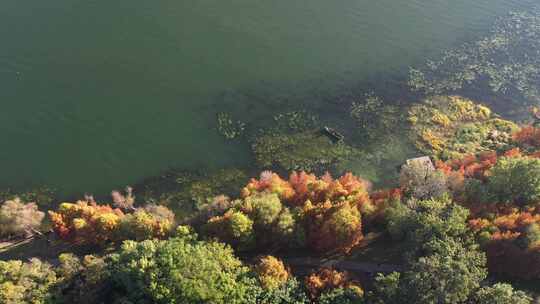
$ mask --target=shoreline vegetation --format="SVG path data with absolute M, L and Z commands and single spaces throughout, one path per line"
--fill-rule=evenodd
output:
M 267 118 L 243 117 L 241 111 L 216 111 L 216 130 L 228 142 L 250 148 L 254 166 L 204 171 L 172 169 L 101 197 L 90 194 L 67 200 L 57 198 L 54 190 L 43 186 L 27 192 L 0 190 L 0 303 L 250 303 L 273 304 L 301 303 L 394 304 L 400 303 L 531 304 L 540 299 L 540 108 L 540 9 L 525 13 L 512 13 L 496 22 L 491 32 L 481 39 L 444 52 L 441 57 L 411 69 L 407 81 L 395 85 L 408 88 L 402 93 L 370 91 L 347 94 L 309 110 L 301 105 L 291 105 L 269 112 Z M 323 131 L 329 127 L 339 133 L 339 140 Z

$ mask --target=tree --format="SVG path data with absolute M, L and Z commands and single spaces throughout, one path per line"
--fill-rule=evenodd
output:
M 90 304 L 112 302 L 115 297 L 111 288 L 109 265 L 107 259 L 95 256 L 88 255 L 81 259 L 77 256 L 69 253 L 59 255 L 58 259 L 60 264 L 55 270 L 58 278 L 52 303 L 59 304 L 67 304 L 71 303 Z
M 289 272 L 286 268 L 282 261 L 272 256 L 262 256 L 259 260 L 255 266 L 254 265 L 254 270 L 262 287 L 268 290 L 279 288 L 285 284 L 291 276 Z
M 386 214 L 387 228 L 392 236 L 397 238 L 404 237 L 411 248 L 410 252 L 413 256 L 417 256 L 423 249 L 424 244 L 434 239 L 444 239 L 453 238 L 462 242 L 468 245 L 473 241 L 472 234 L 468 227 L 467 222 L 469 210 L 451 201 L 446 195 L 438 199 L 433 199 L 420 201 L 414 200 L 409 201 L 406 205 L 399 202 L 394 202 L 387 207 Z
M 334 291 L 336 289 L 350 289 L 356 293 L 358 297 L 363 296 L 363 291 L 359 284 L 351 280 L 349 274 L 346 272 L 342 272 L 329 268 L 322 268 L 311 274 L 305 278 L 305 284 L 310 296 L 314 300 L 319 299 L 320 296 L 326 293 Z
M 216 237 L 220 240 L 229 244 L 241 250 L 244 249 L 250 249 L 254 245 L 255 237 L 253 227 L 253 221 L 245 214 L 240 211 L 236 211 L 231 209 L 222 216 L 217 216 L 212 218 L 204 225 L 202 230 L 207 236 Z
M 115 239 L 124 240 L 128 239 L 141 241 L 142 240 L 154 238 L 164 238 L 171 233 L 174 225 L 174 215 L 171 217 L 169 213 L 170 211 L 165 207 L 158 208 L 156 205 L 150 207 L 150 209 L 137 209 L 136 211 L 121 218 Z M 159 212 L 165 213 L 160 215 Z M 149 210 L 153 212 L 145 211 Z
M 256 195 L 252 196 L 246 198 L 244 204 L 246 209 L 249 209 L 253 214 L 252 216 L 255 224 L 261 227 L 269 226 L 275 222 L 281 211 L 283 207 L 279 198 L 277 194 L 273 193 L 261 193 Z
M 76 203 L 62 203 L 56 211 L 49 211 L 49 216 L 55 231 L 62 239 L 79 244 L 102 244 L 108 241 L 112 241 L 117 233 L 121 219 L 125 216 L 120 209 L 114 209 L 107 205 L 98 205 L 94 203 L 88 203 L 84 201 L 79 201 Z
M 279 287 L 270 290 L 261 288 L 256 288 L 257 292 L 256 299 L 252 302 L 259 304 L 306 304 L 311 303 L 309 299 L 301 285 L 294 277 L 290 277 L 284 284 Z
M 113 264 L 112 277 L 118 288 L 125 291 L 128 300 L 139 303 L 243 303 L 244 299 L 249 296 L 255 281 L 249 277 L 249 268 L 242 266 L 242 262 L 235 257 L 231 248 L 223 244 L 213 242 L 189 241 L 179 238 L 172 238 L 166 241 L 149 240 L 141 242 L 127 241 L 123 244 L 120 251 L 111 257 Z
M 79 244 L 93 244 L 102 245 L 108 242 L 120 241 L 129 239 L 140 240 L 155 238 L 164 238 L 170 234 L 174 227 L 174 214 L 164 206 L 150 205 L 143 208 L 138 208 L 133 212 L 125 215 L 120 209 L 111 207 L 107 205 L 98 205 L 95 203 L 89 203 L 85 201 L 80 201 L 74 204 L 72 203 L 62 203 L 56 211 L 49 211 L 49 215 L 55 231 L 61 238 L 67 241 Z
M 540 159 L 527 157 L 503 157 L 498 160 L 495 166 L 491 169 L 488 181 L 488 191 L 497 202 L 506 203 L 514 203 L 520 205 L 525 205 L 540 202 Z
M 363 291 L 360 287 L 348 287 L 346 288 L 338 288 L 325 293 L 320 296 L 317 301 L 318 304 L 364 304 Z
M 404 193 L 410 197 L 418 199 L 423 199 L 438 198 L 448 191 L 448 188 L 446 176 L 440 171 L 433 168 L 421 162 L 414 161 L 402 166 L 400 173 L 400 180 L 399 178 L 400 185 Z
M 4 202 L 0 208 L 0 236 L 4 237 L 8 236 L 16 236 L 16 237 L 33 235 L 40 227 L 45 214 L 40 211 L 35 203 L 29 203 L 25 204 L 18 198 L 15 199 Z
M 435 239 L 426 244 L 425 249 L 428 254 L 411 263 L 410 269 L 403 274 L 402 285 L 407 294 L 407 298 L 413 300 L 412 303 L 436 303 L 445 304 L 462 303 L 467 300 L 472 293 L 480 286 L 480 282 L 484 280 L 487 276 L 487 271 L 485 267 L 486 261 L 485 255 L 477 249 L 469 248 L 464 247 L 461 243 L 453 239 Z
M 516 304 L 529 304 L 533 303 L 533 299 L 525 293 L 521 291 L 513 289 L 512 285 L 508 284 L 501 283 L 497 283 L 492 286 L 484 287 L 478 290 L 475 294 L 471 302 L 473 304 L 505 304 L 509 303 Z
M 400 304 L 404 302 L 401 296 L 400 283 L 400 278 L 401 274 L 397 272 L 392 272 L 391 274 L 385 275 L 379 273 L 375 278 L 373 288 L 367 296 L 368 303 L 373 304 Z
M 0 303 L 11 304 L 21 304 L 25 303 L 42 304 L 46 303 L 47 299 L 52 295 L 51 290 L 57 280 L 56 274 L 50 264 L 43 262 L 38 259 L 32 259 L 28 262 L 23 262 L 18 260 L 4 261 L 0 261 Z
M 383 303 L 387 304 L 402 303 L 405 298 L 407 303 L 424 304 L 454 304 L 466 302 L 487 276 L 486 263 L 486 258 L 477 245 L 467 224 L 468 210 L 452 202 L 447 195 L 440 198 L 421 201 L 409 201 L 405 208 L 399 204 L 389 206 L 396 211 L 388 212 L 392 217 L 393 229 L 403 232 L 408 242 L 409 249 L 406 253 L 405 271 L 400 274 L 395 273 L 377 278 L 374 289 L 368 297 L 376 304 Z

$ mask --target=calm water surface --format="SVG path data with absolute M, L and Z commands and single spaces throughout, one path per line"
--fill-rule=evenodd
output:
M 239 101 L 255 112 L 261 100 L 273 101 L 267 92 L 293 100 L 318 92 L 334 94 L 373 75 L 399 74 L 442 49 L 481 35 L 496 18 L 512 10 L 523 9 L 535 1 L 501 0 L 347 0 L 273 1 L 249 0 L 153 0 L 1 0 L 0 5 L 0 139 L 0 187 L 46 184 L 59 188 L 63 193 L 99 192 L 130 183 L 171 166 L 190 167 L 213 167 L 243 165 L 251 161 L 247 146 L 227 143 L 215 130 L 215 109 L 247 88 L 265 88 Z

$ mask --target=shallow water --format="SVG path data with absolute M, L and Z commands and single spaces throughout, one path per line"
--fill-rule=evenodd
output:
M 218 109 L 239 108 L 249 117 L 265 116 L 267 109 L 283 103 L 315 104 L 324 98 L 337 95 L 374 75 L 400 75 L 407 71 L 408 66 L 416 64 L 446 48 L 483 34 L 496 17 L 516 9 L 525 9 L 535 1 L 483 0 L 393 0 L 291 1 L 203 0 L 199 1 L 169 0 L 154 1 L 128 0 L 103 1 L 97 0 L 3 0 L 0 4 L 0 88 L 0 137 L 2 141 L 0 152 L 0 187 L 46 184 L 70 194 L 89 190 L 101 192 L 133 182 L 172 166 L 192 168 L 248 165 L 252 161 L 246 144 L 231 144 L 224 140 L 215 129 L 215 114 Z

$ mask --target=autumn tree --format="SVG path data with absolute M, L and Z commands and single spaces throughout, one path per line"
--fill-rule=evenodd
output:
M 282 261 L 272 256 L 262 256 L 254 266 L 254 270 L 257 275 L 259 281 L 263 288 L 269 290 L 278 288 L 284 285 L 289 279 L 291 275 L 285 266 Z
M 322 295 L 337 289 L 349 289 L 354 290 L 359 297 L 363 296 L 363 290 L 360 285 L 352 280 L 347 272 L 342 272 L 329 268 L 322 268 L 311 274 L 305 278 L 305 284 L 311 298 L 315 300 L 319 298 Z
M 211 218 L 205 226 L 206 233 L 230 244 L 237 248 L 239 244 L 246 243 L 237 237 L 254 240 L 258 248 L 302 247 L 306 246 L 319 252 L 340 251 L 347 252 L 363 238 L 362 227 L 363 216 L 368 218 L 375 214 L 375 206 L 371 203 L 367 191 L 369 184 L 365 181 L 349 173 L 335 179 L 328 174 L 319 178 L 314 175 L 303 172 L 293 172 L 287 181 L 271 171 L 264 171 L 258 179 L 253 179 L 241 190 L 242 200 L 233 203 L 231 207 L 224 215 Z M 244 223 L 245 230 L 250 236 L 239 234 L 235 237 L 231 232 L 232 219 L 238 219 L 237 223 Z
M 361 215 L 357 207 L 349 202 L 344 202 L 340 204 L 332 204 L 329 202 L 314 206 L 305 205 L 307 226 L 306 230 L 308 238 L 307 241 L 311 248 L 319 252 L 340 251 L 348 252 L 363 239 Z
M 114 209 L 106 205 L 101 206 L 94 203 L 88 203 L 84 201 L 80 201 L 76 203 L 62 203 L 56 211 L 49 211 L 49 216 L 55 231 L 62 239 L 80 244 L 101 244 L 114 239 L 114 235 L 119 227 L 120 221 L 124 216 L 123 212 L 118 209 Z
M 49 211 L 49 216 L 55 231 L 61 239 L 79 244 L 96 244 L 101 245 L 107 242 L 114 241 L 120 241 L 130 239 L 140 240 L 152 238 L 163 238 L 169 235 L 172 231 L 174 227 L 174 215 L 166 207 L 151 205 L 144 208 L 138 208 L 134 212 L 126 214 L 119 209 L 111 207 L 107 205 L 98 205 L 95 203 L 89 203 L 85 201 L 80 201 L 76 203 L 62 203 L 56 211 Z

